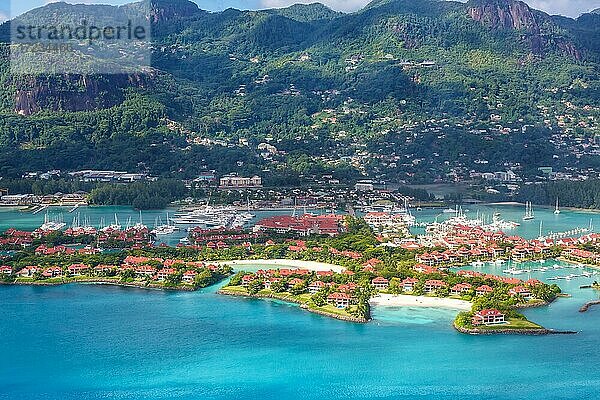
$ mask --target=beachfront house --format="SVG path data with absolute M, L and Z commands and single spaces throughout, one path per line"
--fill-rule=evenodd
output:
M 283 278 L 271 277 L 265 280 L 263 284 L 264 289 L 270 290 L 272 285 L 277 282 L 280 282 L 282 279 Z
M 88 270 L 91 268 L 87 265 L 83 264 L 73 264 L 68 267 L 69 274 L 73 276 L 80 276 L 85 274 L 90 271 Z
M 183 274 L 182 279 L 183 282 L 189 284 L 193 284 L 197 275 L 197 272 L 192 270 L 188 270 L 190 271 L 187 271 Z
M 157 278 L 159 281 L 163 281 L 167 279 L 170 276 L 177 274 L 177 270 L 173 268 L 163 268 L 157 272 Z
M 39 271 L 39 268 L 35 266 L 27 266 L 23 268 L 16 274 L 20 277 L 32 277 L 35 273 Z
M 476 295 L 479 296 L 484 296 L 493 292 L 493 288 L 487 285 L 482 285 L 476 288 Z
M 389 280 L 385 278 L 381 277 L 377 277 L 373 279 L 371 283 L 374 288 L 378 290 L 386 290 L 389 286 Z
M 314 281 L 308 286 L 308 290 L 311 295 L 317 293 L 318 291 L 326 286 L 324 282 L 320 281 Z
M 0 274 L 7 275 L 11 275 L 13 271 L 11 266 L 3 266 L 1 267 L 0 268 Z
M 472 287 L 473 286 L 467 283 L 460 283 L 453 286 L 450 291 L 451 295 L 461 295 L 465 293 L 470 291 Z
M 403 291 L 407 292 L 411 292 L 414 291 L 415 284 L 418 283 L 418 279 L 412 278 L 408 277 L 410 278 L 406 278 L 402 281 L 402 285 Z
M 42 276 L 45 278 L 52 278 L 59 277 L 63 276 L 63 272 L 62 268 L 58 267 L 51 267 L 47 268 L 42 272 Z
M 243 287 L 247 287 L 251 281 L 255 279 L 255 276 L 253 275 L 244 275 L 242 278 L 242 285 Z
M 136 267 L 134 271 L 135 271 L 135 274 L 136 278 L 144 278 L 153 276 L 156 272 L 156 268 L 153 267 L 149 265 L 141 265 L 143 266 Z
M 476 326 L 481 325 L 492 325 L 503 324 L 506 322 L 505 318 L 505 314 L 501 313 L 498 309 L 485 309 L 477 312 L 472 318 L 472 324 Z
M 299 285 L 304 284 L 304 280 L 297 278 L 293 278 L 288 281 L 287 284 L 288 289 L 290 289 L 297 285 Z
M 349 294 L 345 293 L 336 292 L 331 294 L 327 297 L 327 302 L 332 305 L 333 305 L 338 308 L 345 308 L 349 306 L 350 304 L 351 297 Z
M 448 285 L 444 282 L 440 280 L 427 280 L 424 285 L 424 289 L 426 293 L 433 293 L 438 290 Z

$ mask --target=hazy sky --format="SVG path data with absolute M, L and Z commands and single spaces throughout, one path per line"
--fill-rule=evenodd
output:
M 596 8 L 600 8 L 600 0 L 524 0 L 533 7 L 542 10 L 551 14 L 559 14 L 574 17 Z M 214 11 L 232 7 L 240 9 L 255 9 L 277 7 L 281 7 L 296 3 L 311 3 L 317 0 L 194 0 L 201 8 Z M 16 16 L 30 9 L 41 6 L 55 0 L 0 0 L 0 21 L 6 19 L 10 16 Z M 321 2 L 336 10 L 343 11 L 354 11 L 359 9 L 371 0 L 321 0 Z M 68 0 L 72 3 L 126 4 L 135 0 Z

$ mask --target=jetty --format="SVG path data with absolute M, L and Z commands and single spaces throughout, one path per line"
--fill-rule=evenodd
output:
M 50 206 L 48 205 L 39 205 L 31 210 L 32 212 L 32 214 L 37 214 L 42 211 L 47 209 Z
M 588 311 L 588 309 L 592 306 L 596 305 L 600 305 L 600 300 L 596 300 L 585 303 L 578 311 L 582 313 Z

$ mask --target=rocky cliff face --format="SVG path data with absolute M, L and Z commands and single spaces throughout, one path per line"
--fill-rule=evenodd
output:
M 151 22 L 155 24 L 163 22 L 167 22 L 172 20 L 191 16 L 199 11 L 197 4 L 187 0 L 151 0 L 150 7 L 150 14 L 149 18 Z
M 469 3 L 468 12 L 471 18 L 493 29 L 508 29 L 525 30 L 530 32 L 539 33 L 540 28 L 536 17 L 528 5 L 520 1 L 510 0 L 478 0 Z
M 543 55 L 545 51 L 552 48 L 579 61 L 582 57 L 581 52 L 574 43 L 568 38 L 544 32 L 542 26 L 546 24 L 553 24 L 549 16 L 537 11 L 532 10 L 526 3 L 516 0 L 471 0 L 468 4 L 467 12 L 472 19 L 491 29 L 502 30 L 514 30 L 522 32 L 522 40 L 530 47 L 532 54 Z
M 27 116 L 43 110 L 52 111 L 82 111 L 106 108 L 116 105 L 123 101 L 123 89 L 127 87 L 140 87 L 148 84 L 149 76 L 141 75 L 109 75 L 105 76 L 65 75 L 57 75 L 53 76 L 32 76 L 15 78 L 14 85 L 16 87 L 14 112 Z

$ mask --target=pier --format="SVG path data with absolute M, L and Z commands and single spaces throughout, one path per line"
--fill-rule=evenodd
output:
M 50 206 L 48 205 L 41 205 L 37 207 L 36 206 L 33 210 L 32 208 L 32 214 L 37 214 L 42 211 L 48 208 Z
M 588 311 L 588 309 L 592 306 L 596 305 L 600 305 L 600 300 L 596 300 L 585 303 L 578 311 L 582 313 Z

